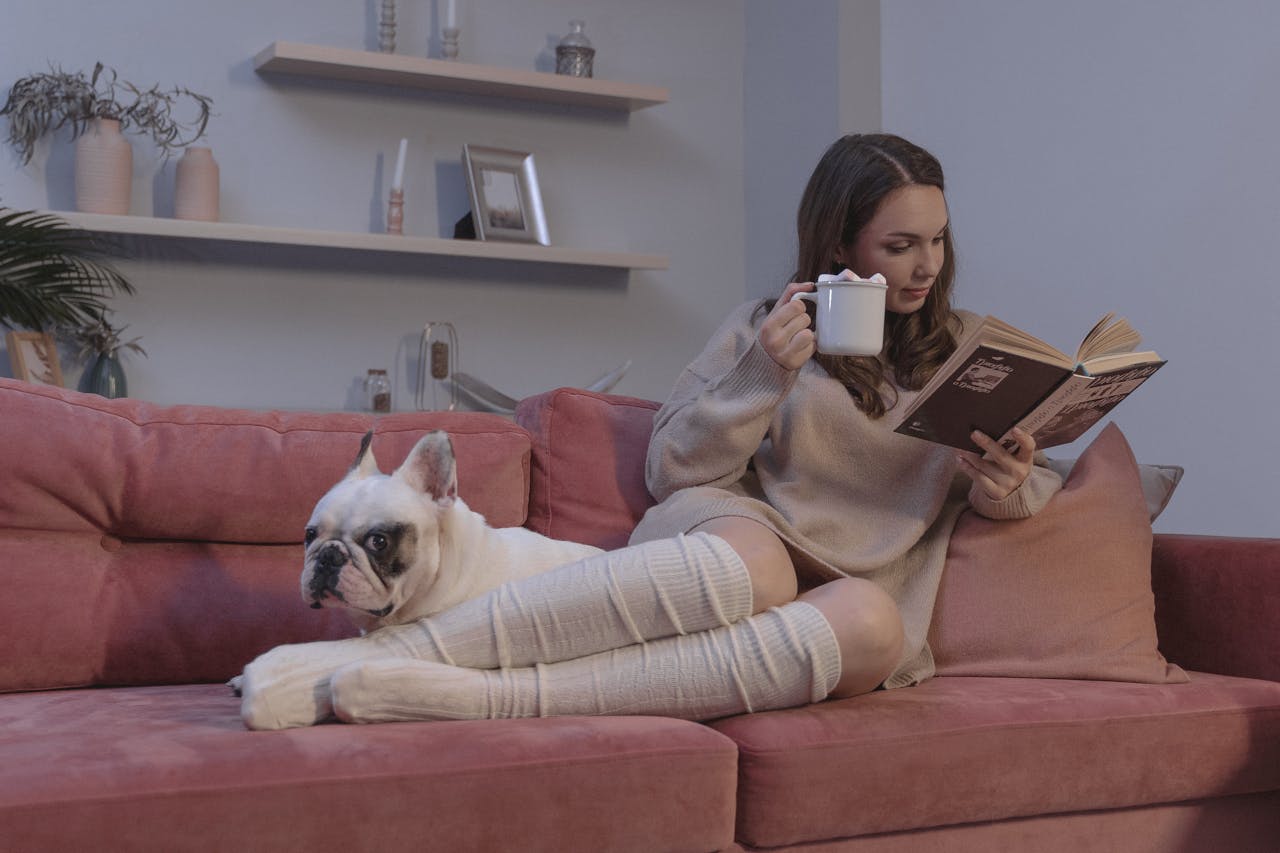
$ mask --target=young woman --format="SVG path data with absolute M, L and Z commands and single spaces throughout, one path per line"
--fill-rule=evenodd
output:
M 289 664 L 261 669 L 255 707 L 262 726 L 302 725 L 332 712 L 347 721 L 480 718 L 572 714 L 653 714 L 705 719 L 914 684 L 934 673 L 926 637 L 950 532 L 965 505 L 993 519 L 1027 517 L 1040 509 L 1061 485 L 1058 476 L 1033 464 L 1034 443 L 1022 434 L 1013 453 L 976 434 L 983 458 L 890 432 L 884 414 L 910 400 L 951 352 L 967 318 L 949 306 L 954 266 L 942 171 L 932 155 L 895 135 L 842 137 L 825 153 L 809 181 L 798 212 L 799 270 L 776 302 L 749 302 L 734 311 L 683 375 L 656 418 L 647 461 L 647 484 L 659 503 L 641 520 L 629 546 L 511 584 L 414 625 L 382 629 L 362 639 L 369 657 L 330 674 Z M 847 269 L 865 278 L 880 272 L 887 282 L 884 349 L 876 358 L 818 355 L 809 317 L 794 293 L 813 289 L 817 275 Z

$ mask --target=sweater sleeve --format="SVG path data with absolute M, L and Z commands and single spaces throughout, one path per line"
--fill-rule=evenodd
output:
M 972 484 L 969 493 L 969 504 L 980 514 L 993 520 L 1008 520 L 1026 518 L 1038 513 L 1061 488 L 1063 479 L 1055 472 L 1047 467 L 1047 457 L 1037 451 L 1034 465 L 1026 479 L 1009 495 L 999 501 L 991 499 L 977 483 Z
M 672 392 L 656 416 L 646 460 L 646 481 L 651 494 L 660 502 L 677 491 L 694 486 L 728 486 L 742 478 L 751 459 L 764 440 L 776 409 L 795 383 L 797 372 L 780 367 L 760 346 L 751 320 L 757 301 L 741 306 L 729 317 L 696 360 L 681 373 Z

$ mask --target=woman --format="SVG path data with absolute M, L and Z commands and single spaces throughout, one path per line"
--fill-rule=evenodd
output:
M 808 182 L 798 213 L 799 269 L 776 302 L 739 306 L 685 372 L 656 418 L 647 461 L 648 488 L 660 501 L 637 526 L 630 546 L 519 581 L 413 625 L 382 629 L 363 639 L 373 659 L 343 667 L 328 682 L 333 712 L 343 720 L 450 719 L 572 714 L 654 714 L 705 719 L 914 684 L 934 673 L 926 636 L 951 528 L 965 505 L 996 519 L 1029 517 L 1061 486 L 1053 472 L 1033 466 L 1034 442 L 1021 434 L 1012 453 L 978 433 L 982 458 L 891 432 L 884 413 L 909 402 L 952 350 L 966 318 L 949 307 L 954 265 L 942 172 L 935 158 L 898 136 L 846 136 L 828 149 Z M 880 272 L 887 281 L 884 349 L 877 358 L 818 355 L 804 301 L 790 299 L 820 275 L 848 268 L 864 278 Z M 307 723 L 313 687 L 283 670 L 274 677 L 293 681 Z

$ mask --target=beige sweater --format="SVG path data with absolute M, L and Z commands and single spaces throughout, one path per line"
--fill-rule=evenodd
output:
M 647 486 L 660 503 L 648 512 L 632 535 L 632 543 L 672 536 L 713 518 L 742 515 L 770 526 L 789 544 L 801 578 L 811 582 L 858 575 L 879 584 L 897 601 L 906 630 L 904 658 L 885 685 L 900 688 L 932 677 L 935 667 L 926 639 L 950 535 L 959 512 L 967 505 L 994 519 L 1022 518 L 1037 512 L 1061 486 L 1061 479 L 1049 469 L 1037 466 L 1021 487 L 1002 501 L 992 501 L 959 472 L 953 449 L 892 433 L 885 418 L 872 420 L 857 408 L 847 390 L 812 359 L 796 372 L 779 367 L 755 338 L 763 315 L 753 318 L 758 300 L 736 308 L 694 362 L 681 374 L 670 397 L 658 413 L 647 457 Z M 917 392 L 901 391 L 897 405 L 906 405 Z M 958 313 L 958 322 L 972 321 L 974 314 Z

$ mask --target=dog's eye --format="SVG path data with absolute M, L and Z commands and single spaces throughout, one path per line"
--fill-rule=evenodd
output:
M 365 543 L 365 550 L 375 554 L 381 553 L 387 549 L 389 543 L 385 535 L 378 533 L 373 533 L 366 537 Z
M 318 533 L 316 527 L 308 527 L 305 529 L 304 544 L 309 546 L 317 537 Z

